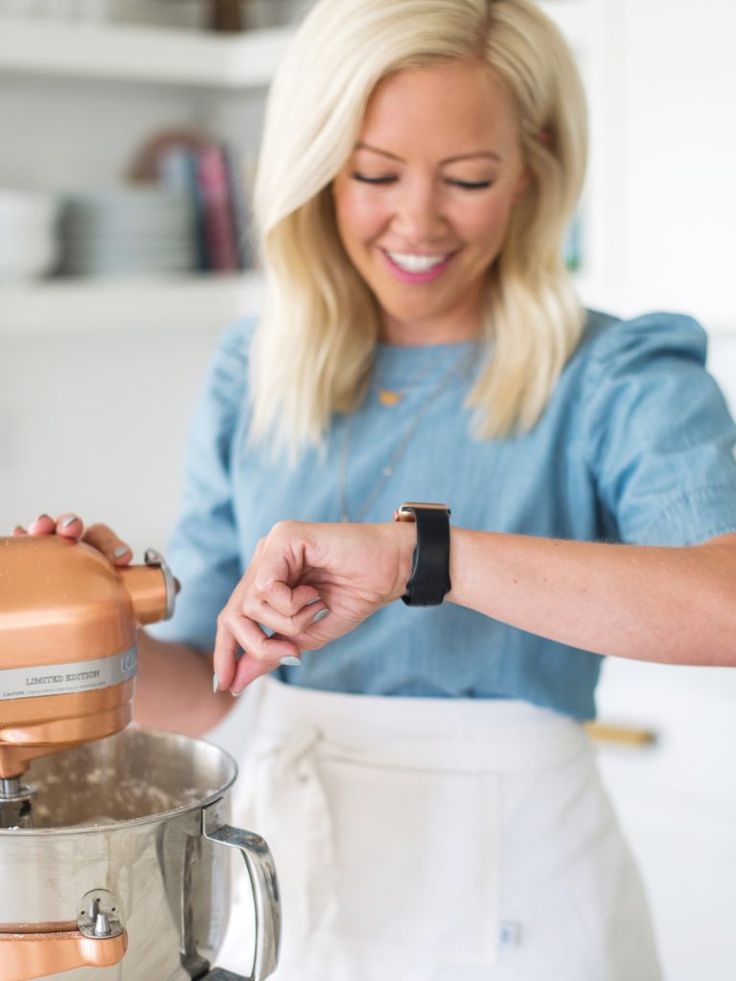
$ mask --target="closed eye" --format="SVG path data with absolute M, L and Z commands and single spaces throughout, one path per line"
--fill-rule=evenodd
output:
M 446 183 L 451 186 L 466 190 L 472 191 L 486 189 L 492 186 L 493 181 L 483 181 L 473 182 L 456 179 L 447 178 Z M 377 177 L 369 177 L 358 172 L 353 172 L 350 176 L 354 179 L 361 182 L 374 185 L 388 185 L 396 182 L 397 177 L 392 175 Z
M 351 175 L 352 178 L 358 181 L 370 184 L 383 185 L 395 182 L 396 177 L 392 176 L 376 177 L 374 178 L 366 176 L 357 172 L 353 172 Z
M 487 181 L 472 182 L 453 179 L 448 179 L 446 183 L 466 190 L 479 190 L 489 188 L 493 182 Z

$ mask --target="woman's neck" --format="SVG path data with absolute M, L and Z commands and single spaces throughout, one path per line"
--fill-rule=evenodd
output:
M 421 346 L 445 344 L 478 339 L 482 334 L 482 329 L 485 306 L 483 290 L 471 289 L 460 303 L 455 302 L 450 309 L 423 316 L 410 317 L 397 315 L 388 310 L 379 308 L 381 325 L 379 340 L 384 343 L 399 346 Z
M 453 343 L 477 339 L 482 331 L 476 318 L 456 322 L 445 320 L 434 322 L 414 321 L 410 322 L 400 321 L 385 313 L 382 319 L 379 342 L 397 346 L 430 346 Z

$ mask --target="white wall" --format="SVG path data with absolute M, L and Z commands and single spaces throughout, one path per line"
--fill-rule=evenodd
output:
M 734 97 L 736 93 L 736 61 L 732 55 L 736 28 L 736 10 L 731 0 L 626 0 L 624 74 L 620 81 L 624 91 L 625 207 L 624 301 L 627 309 L 671 308 L 693 313 L 708 324 L 736 327 L 736 248 L 732 231 L 736 225 L 736 195 L 733 184 L 736 167 L 736 127 L 734 123 Z
M 0 365 L 0 526 L 6 535 L 16 522 L 28 521 L 41 512 L 75 511 L 89 521 L 105 521 L 117 529 L 139 552 L 148 545 L 163 549 L 178 505 L 184 437 L 201 376 L 218 333 L 218 324 L 181 332 L 168 331 L 156 334 L 138 329 L 132 336 L 108 334 L 60 337 L 54 335 L 5 338 Z

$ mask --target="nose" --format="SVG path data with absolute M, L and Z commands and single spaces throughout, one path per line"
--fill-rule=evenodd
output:
M 395 208 L 393 220 L 393 230 L 406 244 L 426 245 L 446 235 L 447 223 L 434 181 L 424 178 L 403 181 L 395 200 Z

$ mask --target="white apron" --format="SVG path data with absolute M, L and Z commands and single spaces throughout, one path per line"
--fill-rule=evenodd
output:
M 520 701 L 396 698 L 314 692 L 263 678 L 245 696 L 251 703 L 248 747 L 236 789 L 233 823 L 265 836 L 274 855 L 283 903 L 281 956 L 273 981 L 659 981 L 660 975 L 648 911 L 639 878 L 600 780 L 588 736 L 576 721 Z M 247 875 L 240 874 L 226 942 L 216 963 L 247 976 L 252 964 L 252 901 Z

